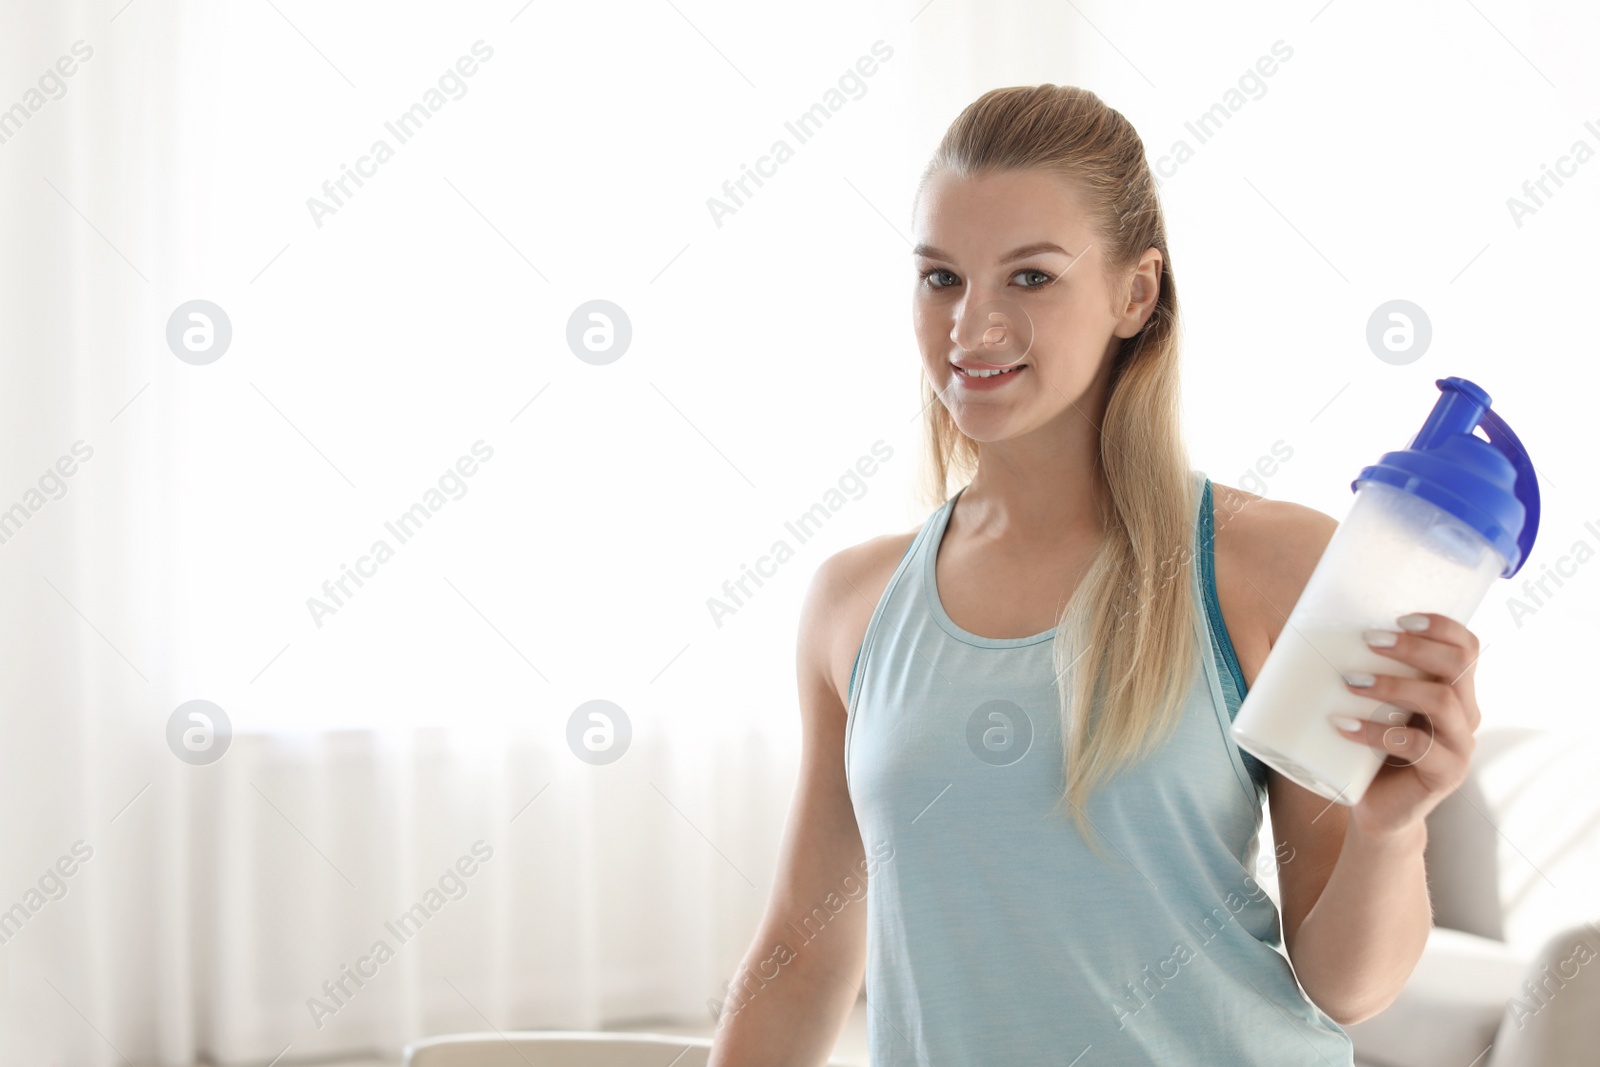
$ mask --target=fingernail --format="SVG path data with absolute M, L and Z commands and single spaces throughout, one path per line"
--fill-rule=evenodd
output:
M 1418 633 L 1425 631 L 1428 627 L 1429 621 L 1425 615 L 1413 613 L 1401 616 L 1397 620 L 1398 625 L 1409 632 Z
M 1375 679 L 1372 674 L 1364 672 L 1352 672 L 1346 675 L 1346 680 L 1349 685 L 1357 687 L 1369 687 L 1375 684 Z
M 1339 714 L 1331 714 L 1328 719 L 1339 729 L 1348 732 L 1357 732 L 1361 726 L 1361 720 L 1347 715 Z
M 1398 635 L 1391 631 L 1379 630 L 1366 630 L 1363 634 L 1366 643 L 1374 647 L 1390 647 L 1396 644 Z

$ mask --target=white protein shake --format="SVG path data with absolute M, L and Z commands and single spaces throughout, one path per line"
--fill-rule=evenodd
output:
M 1436 506 L 1391 486 L 1369 482 L 1358 490 L 1350 512 L 1327 547 L 1242 704 L 1231 730 L 1237 743 L 1282 774 L 1322 796 L 1351 806 L 1358 802 L 1387 756 L 1342 734 L 1326 718 L 1336 712 L 1395 726 L 1407 724 L 1412 707 L 1378 701 L 1346 688 L 1345 677 L 1356 672 L 1412 678 L 1424 677 L 1413 667 L 1370 650 L 1362 634 L 1365 629 L 1396 631 L 1399 614 L 1438 613 L 1465 623 L 1475 611 L 1504 562 L 1487 541 Z M 1400 758 L 1412 763 L 1424 755 L 1425 748 Z
M 1400 662 L 1380 657 L 1368 648 L 1357 629 L 1307 629 L 1287 624 L 1241 707 L 1234 729 L 1236 740 L 1265 763 L 1306 788 L 1330 799 L 1354 804 L 1386 758 L 1375 749 L 1354 742 L 1338 732 L 1325 716 L 1334 712 L 1403 726 L 1407 718 L 1405 710 L 1352 692 L 1345 686 L 1343 670 L 1420 677 L 1420 672 Z M 1249 720 L 1244 716 L 1246 706 L 1253 710 Z

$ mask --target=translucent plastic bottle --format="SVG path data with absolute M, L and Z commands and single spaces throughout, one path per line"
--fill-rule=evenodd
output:
M 1231 730 L 1237 744 L 1303 787 L 1346 805 L 1357 804 L 1386 758 L 1382 752 L 1342 735 L 1326 718 L 1332 712 L 1403 726 L 1413 709 L 1361 696 L 1346 687 L 1344 678 L 1355 672 L 1421 677 L 1412 667 L 1369 650 L 1361 633 L 1367 629 L 1395 630 L 1398 615 L 1435 612 L 1467 625 L 1496 577 L 1511 578 L 1525 561 L 1538 531 L 1539 497 L 1536 474 L 1516 435 L 1490 407 L 1490 396 L 1472 382 L 1454 376 L 1436 381 L 1443 394 L 1407 449 L 1386 453 L 1352 482 L 1356 500 L 1334 534 L 1242 704 Z M 1488 442 L 1472 432 L 1481 425 Z

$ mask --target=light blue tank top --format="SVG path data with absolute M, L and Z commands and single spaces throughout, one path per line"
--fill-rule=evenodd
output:
M 871 617 L 851 678 L 845 741 L 846 774 L 857 822 L 869 858 L 866 989 L 872 1067 L 1161 1065 L 1165 1067 L 1353 1067 L 1352 1045 L 1346 1033 L 1304 995 L 1282 950 L 1279 913 L 1254 876 L 1266 788 L 1266 768 L 1236 747 L 1227 729 L 1245 687 L 1217 605 L 1213 567 L 1211 482 L 1196 470 L 1195 566 L 1190 568 L 1201 660 L 1176 732 L 1150 755 L 1101 785 L 1085 807 L 1105 856 L 1091 851 L 1070 821 L 1051 812 L 1064 788 L 1061 731 L 1051 654 L 1054 630 L 1023 638 L 987 639 L 960 629 L 946 613 L 937 595 L 934 564 L 958 491 L 930 516 L 907 549 Z

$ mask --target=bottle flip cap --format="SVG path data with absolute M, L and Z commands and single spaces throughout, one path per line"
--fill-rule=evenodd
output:
M 1442 393 L 1424 424 L 1406 449 L 1385 453 L 1376 464 L 1365 467 L 1351 485 L 1353 492 L 1366 480 L 1393 486 L 1438 506 L 1483 536 L 1507 562 L 1500 576 L 1510 578 L 1521 568 L 1533 546 L 1539 521 L 1540 501 L 1536 472 L 1515 433 L 1491 407 L 1491 397 L 1475 383 L 1456 376 L 1435 381 Z M 1472 432 L 1481 425 L 1488 438 L 1487 443 Z

